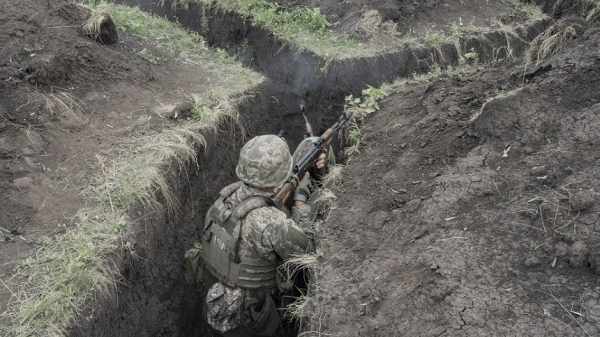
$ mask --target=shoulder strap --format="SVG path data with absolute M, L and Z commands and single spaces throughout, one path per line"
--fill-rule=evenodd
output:
M 236 190 L 240 188 L 243 183 L 244 182 L 238 181 L 227 186 L 222 189 L 219 194 L 220 194 L 219 198 L 215 201 L 209 210 L 209 213 L 214 209 L 216 217 L 220 219 L 224 219 L 228 218 L 231 212 L 224 204 L 224 200 L 230 197 Z M 211 235 L 210 227 L 212 226 L 213 222 L 212 220 L 208 220 L 208 216 L 205 221 L 203 230 L 202 235 L 207 242 L 210 239 Z

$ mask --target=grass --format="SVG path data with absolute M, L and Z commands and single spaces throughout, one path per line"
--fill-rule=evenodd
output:
M 548 17 L 543 12 L 540 7 L 528 1 L 518 0 L 503 0 L 503 2 L 512 6 L 516 9 L 523 11 L 528 14 L 530 20 L 535 21 L 545 19 Z
M 299 51 L 309 51 L 326 60 L 324 70 L 332 61 L 363 57 L 369 57 L 399 49 L 403 46 L 423 47 L 423 43 L 439 48 L 442 43 L 453 43 L 457 48 L 459 55 L 463 54 L 460 49 L 460 37 L 472 34 L 483 36 L 488 32 L 495 31 L 496 27 L 487 28 L 455 25 L 451 27 L 452 34 L 446 36 L 440 32 L 432 32 L 419 39 L 400 36 L 395 27 L 383 22 L 379 14 L 366 15 L 358 21 L 348 34 L 342 35 L 332 32 L 330 28 L 331 24 L 319 8 L 299 7 L 286 8 L 277 3 L 264 0 L 221 0 L 217 2 L 206 0 L 176 0 L 172 5 L 189 9 L 192 2 L 203 6 L 203 21 L 211 12 L 211 8 L 218 7 L 237 12 L 257 26 L 263 27 L 284 43 Z M 137 24 L 135 18 L 139 13 L 120 11 L 115 15 L 109 11 L 117 26 L 141 36 L 153 35 L 157 36 L 159 32 L 169 32 L 171 27 L 165 23 L 155 26 Z M 546 17 L 538 7 L 516 0 L 506 1 L 518 10 L 527 12 L 530 19 L 527 24 Z M 185 53 L 188 43 L 185 39 L 166 34 L 164 38 L 159 39 L 167 48 L 175 53 Z M 518 36 L 514 31 L 515 27 L 500 27 L 501 30 L 511 29 L 507 34 Z M 106 4 L 93 7 L 103 10 Z
M 490 98 L 484 102 L 479 110 L 469 118 L 469 123 L 472 123 L 478 119 L 489 104 L 497 100 L 505 99 L 516 95 L 526 87 L 519 87 L 519 88 L 509 91 L 501 93 L 495 96 Z
M 584 16 L 587 22 L 591 24 L 597 24 L 600 20 L 600 0 L 580 0 L 583 4 L 584 9 L 582 14 L 586 14 Z
M 98 40 L 101 34 L 101 28 L 103 24 L 109 26 L 114 29 L 110 16 L 104 13 L 97 12 L 92 15 L 89 19 L 85 21 L 82 27 L 83 32 L 94 40 Z
M 67 91 L 53 90 L 50 93 L 42 94 L 48 111 L 52 114 L 59 114 L 66 118 L 75 124 L 82 124 L 87 121 L 84 116 L 85 104 L 75 97 L 74 95 Z
M 409 44 L 416 50 L 420 49 L 430 54 L 430 65 L 428 74 L 414 74 L 414 79 L 421 81 L 426 81 L 445 72 L 441 67 L 452 67 L 452 72 L 461 72 L 460 68 L 475 66 L 487 62 L 491 58 L 491 62 L 496 63 L 502 61 L 514 61 L 517 57 L 514 52 L 512 45 L 515 41 L 524 43 L 527 27 L 541 20 L 547 20 L 548 16 L 542 12 L 540 8 L 521 1 L 505 1 L 515 7 L 514 11 L 526 13 L 527 20 L 517 24 L 505 24 L 501 19 L 495 18 L 491 19 L 492 24 L 488 27 L 476 27 L 472 24 L 463 25 L 451 24 L 449 32 L 439 31 L 430 31 Z M 465 43 L 476 39 L 484 51 L 486 46 L 492 48 L 492 55 L 480 54 L 480 50 L 471 49 L 465 51 Z M 499 46 L 494 46 L 494 42 L 488 37 L 497 33 L 504 35 L 505 45 Z M 447 55 L 443 50 L 448 46 L 453 46 L 458 57 L 457 61 L 447 59 Z
M 36 254 L 22 263 L 17 270 L 17 276 L 27 280 L 20 287 L 20 292 L 13 300 L 7 315 L 14 324 L 0 328 L 4 336 L 60 336 L 88 310 L 92 299 L 113 293 L 120 280 L 114 258 L 117 251 L 127 246 L 127 236 L 134 223 L 127 213 L 140 204 L 146 208 L 155 209 L 162 206 L 157 202 L 159 195 L 164 201 L 164 207 L 172 214 L 178 206 L 178 202 L 163 172 L 168 169 L 172 171 L 174 163 L 179 171 L 196 160 L 197 151 L 206 144 L 203 134 L 215 132 L 220 123 L 230 123 L 237 120 L 237 114 L 231 109 L 217 110 L 207 118 L 150 136 L 140 138 L 130 144 L 124 145 L 116 158 L 111 160 L 98 156 L 98 173 L 95 183 L 87 189 L 86 195 L 94 206 L 79 211 L 76 228 L 53 239 L 46 239 Z
M 323 176 L 322 182 L 325 187 L 331 190 L 336 191 L 341 187 L 342 181 L 342 173 L 343 165 L 338 164 L 328 168 L 329 170 L 328 174 L 324 178 Z
M 193 66 L 201 67 L 204 71 L 210 71 L 218 75 L 219 80 L 215 88 L 202 93 L 191 93 L 190 98 L 195 107 L 194 116 L 200 118 L 221 102 L 255 84 L 264 81 L 264 77 L 245 67 L 221 50 L 208 48 L 203 37 L 196 33 L 185 29 L 178 23 L 169 21 L 150 13 L 143 12 L 139 8 L 117 5 L 109 1 L 101 1 L 96 4 L 90 3 L 84 6 L 95 13 L 102 12 L 109 14 L 118 28 L 129 33 L 145 38 L 147 43 L 151 44 L 160 50 L 166 51 L 172 60 Z M 137 52 L 137 56 L 153 64 L 162 63 L 168 61 L 165 57 L 158 57 L 146 49 Z M 212 62 L 205 62 L 208 58 Z
M 310 51 L 327 60 L 338 60 L 359 57 L 372 56 L 392 49 L 393 45 L 374 41 L 365 43 L 351 36 L 340 36 L 329 29 L 332 24 L 328 20 L 321 12 L 319 8 L 300 7 L 286 8 L 276 3 L 263 0 L 219 0 L 217 6 L 240 13 L 245 18 L 251 20 L 254 25 L 267 29 L 281 41 L 300 51 Z M 363 28 L 358 31 L 352 32 L 359 35 L 371 29 L 382 29 L 392 33 L 391 27 L 383 26 L 375 27 L 372 23 L 362 22 Z M 180 6 L 189 6 L 192 1 L 208 7 L 215 5 L 213 1 L 205 0 L 181 0 L 174 3 Z M 400 45 L 406 42 L 401 39 L 395 39 L 395 45 Z M 367 28 L 369 24 L 371 28 Z
M 572 4 L 572 8 L 579 8 L 580 11 L 579 14 L 582 17 L 590 24 L 597 24 L 600 19 L 600 0 L 575 0 Z M 556 10 L 556 7 L 553 9 Z
M 154 14 L 143 12 L 139 8 L 115 4 L 108 1 L 101 1 L 96 4 L 92 3 L 82 5 L 95 13 L 102 12 L 110 15 L 118 29 L 147 39 L 147 42 L 169 53 L 174 60 L 193 65 L 202 65 L 220 73 L 225 68 L 224 74 L 232 83 L 239 82 L 243 87 L 256 80 L 256 74 L 250 70 L 241 66 L 236 60 L 230 57 L 223 51 L 211 49 L 207 46 L 203 37 L 197 33 L 185 29 L 178 23 L 166 20 Z M 206 65 L 205 58 L 209 58 L 213 61 Z
M 149 51 L 145 48 L 144 47 L 141 51 L 137 52 L 137 55 L 141 58 L 153 64 L 158 64 L 162 62 L 164 60 L 163 59 L 159 57 L 154 55 Z
M 102 3 L 93 9 L 108 11 L 117 25 L 142 34 L 159 48 L 166 48 L 173 53 L 176 60 L 185 61 L 181 54 L 191 55 L 198 60 L 204 60 L 205 66 L 219 71 L 221 80 L 216 88 L 197 95 L 211 112 L 201 117 L 154 134 L 138 138 L 122 145 L 107 155 L 98 155 L 96 181 L 86 189 L 85 194 L 88 205 L 77 213 L 73 227 L 64 234 L 42 240 L 38 251 L 18 266 L 15 279 L 19 286 L 2 318 L 11 324 L 0 326 L 0 336 L 61 336 L 87 313 L 93 309 L 95 299 L 115 295 L 118 283 L 122 282 L 115 259 L 123 249 L 131 246 L 129 234 L 135 227 L 135 220 L 128 214 L 141 206 L 150 209 L 163 209 L 172 215 L 178 207 L 178 201 L 164 173 L 185 169 L 189 165 L 194 165 L 198 152 L 207 144 L 204 135 L 215 133 L 222 124 L 241 124 L 234 106 L 245 89 L 264 80 L 261 76 L 244 69 L 220 52 L 209 51 L 199 36 L 187 32 L 177 25 L 128 7 Z M 49 109 L 62 112 L 68 110 L 79 113 L 84 107 L 68 92 L 53 92 L 44 96 Z

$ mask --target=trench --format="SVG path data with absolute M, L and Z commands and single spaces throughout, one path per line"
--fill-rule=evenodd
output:
M 186 28 L 200 32 L 212 46 L 221 48 L 238 57 L 243 64 L 265 75 L 269 81 L 254 90 L 252 95 L 238 106 L 243 127 L 230 121 L 224 121 L 218 131 L 206 136 L 207 146 L 198 153 L 198 166 L 180 167 L 174 165 L 171 171 L 166 173 L 179 199 L 179 208 L 174 216 L 168 216 L 162 207 L 134 210 L 138 230 L 133 235 L 131 248 L 120 252 L 120 270 L 125 280 L 113 297 L 100 299 L 94 304 L 90 314 L 83 318 L 70 332 L 70 336 L 205 336 L 206 328 L 201 318 L 201 295 L 199 290 L 184 282 L 182 260 L 186 250 L 193 246 L 203 224 L 204 214 L 222 187 L 236 180 L 235 171 L 239 149 L 247 137 L 284 130 L 291 149 L 303 138 L 304 125 L 297 105 L 302 98 L 307 102 L 308 114 L 315 131 L 320 133 L 335 121 L 343 109 L 344 97 L 349 94 L 359 95 L 367 84 L 377 87 L 398 78 L 427 72 L 432 64 L 458 64 L 460 56 L 455 46 L 450 45 L 412 50 L 405 46 L 392 53 L 365 58 L 331 62 L 324 73 L 325 61 L 308 52 L 299 53 L 289 46 L 277 40 L 267 31 L 256 27 L 236 14 L 216 7 L 193 4 L 187 9 L 173 8 L 168 0 L 161 6 L 141 0 L 125 0 L 120 2 L 178 21 Z M 502 56 L 502 46 L 510 43 L 516 55 L 521 55 L 531 39 L 544 30 L 547 22 L 526 28 L 521 39 L 512 40 L 501 33 L 490 33 L 487 39 L 465 38 L 461 40 L 463 50 L 476 50 L 482 62 L 489 62 Z

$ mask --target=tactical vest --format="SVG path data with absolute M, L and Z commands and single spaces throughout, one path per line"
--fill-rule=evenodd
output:
M 238 255 L 241 227 L 244 219 L 249 212 L 259 208 L 273 205 L 272 200 L 262 196 L 251 197 L 230 208 L 223 202 L 242 186 L 242 182 L 238 182 L 228 186 L 221 190 L 219 199 L 211 206 L 207 213 L 204 226 L 202 256 L 206 269 L 220 281 L 229 286 L 247 289 L 267 289 L 277 287 L 276 276 L 279 261 L 268 261 L 249 251 L 243 257 Z

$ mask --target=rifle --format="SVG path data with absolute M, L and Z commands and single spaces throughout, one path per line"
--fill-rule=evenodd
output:
M 305 113 L 305 101 L 303 100 L 301 100 L 300 107 L 301 112 L 303 116 L 305 122 L 307 134 L 308 137 L 312 137 L 314 136 L 313 132 L 312 127 Z
M 293 168 L 290 178 L 283 185 L 274 197 L 276 208 L 283 209 L 287 200 L 309 169 L 316 165 L 317 159 L 324 149 L 326 149 L 330 144 L 334 134 L 340 130 L 343 124 L 351 118 L 352 114 L 351 112 L 345 112 L 334 125 L 328 129 L 316 140 L 313 143 L 310 150 L 298 161 Z

